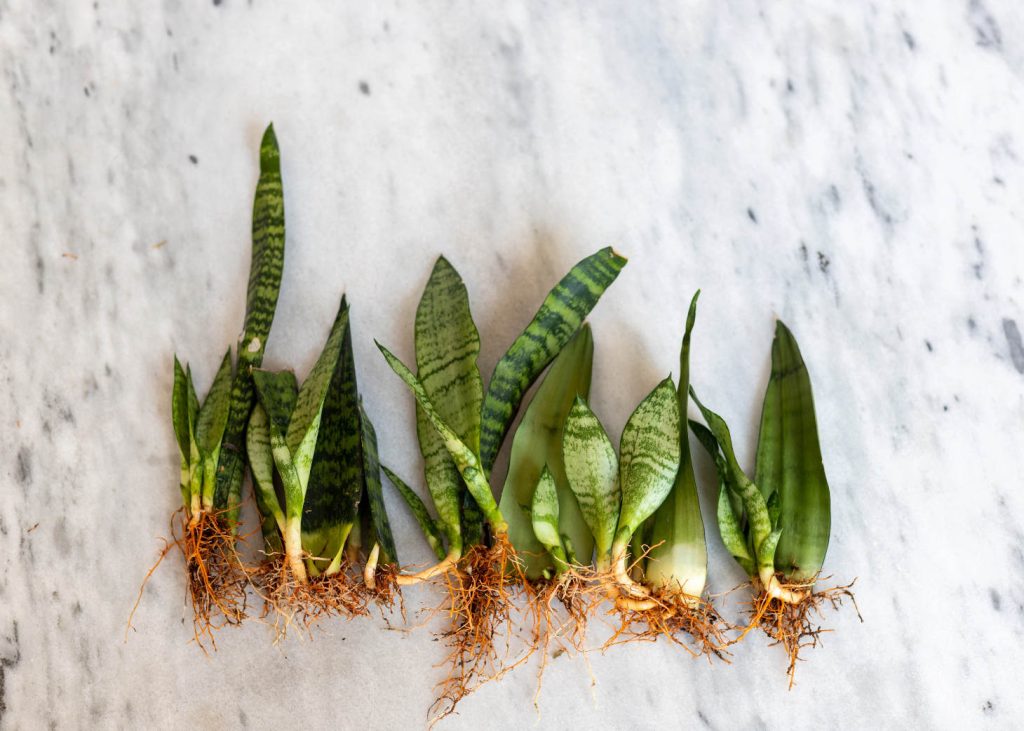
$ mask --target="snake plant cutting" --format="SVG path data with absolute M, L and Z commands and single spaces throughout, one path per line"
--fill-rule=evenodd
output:
M 790 661 L 788 671 L 792 682 L 800 648 L 816 642 L 820 631 L 809 618 L 826 600 L 837 606 L 845 596 L 853 599 L 848 586 L 815 592 L 813 588 L 822 568 L 829 540 L 831 513 L 829 489 L 822 461 L 809 374 L 792 332 L 780 320 L 773 339 L 771 374 L 763 403 L 754 477 L 752 481 L 738 463 L 728 426 L 723 418 L 702 404 L 690 389 L 708 427 L 692 421 L 690 426 L 715 461 L 719 482 L 717 518 L 722 541 L 759 590 L 748 629 L 758 626 L 786 649 Z
M 199 406 L 191 371 L 175 358 L 172 397 L 172 421 L 181 459 L 181 490 L 185 518 L 175 543 L 184 554 L 197 641 L 213 638 L 210 631 L 216 621 L 238 623 L 244 616 L 246 574 L 235 549 L 242 482 L 245 468 L 244 437 L 255 397 L 251 372 L 262 360 L 277 303 L 284 257 L 284 209 L 278 145 L 272 124 L 264 133 L 260 147 L 260 174 L 255 194 L 252 230 L 252 256 L 244 327 L 237 346 L 237 364 L 233 370 L 230 349 L 225 355 L 205 401 Z
M 496 365 L 485 392 L 477 364 L 479 335 L 471 317 L 465 284 L 444 257 L 437 261 L 417 310 L 415 334 L 417 375 L 378 342 L 386 361 L 412 392 L 417 405 L 418 433 L 428 488 L 447 547 L 443 560 L 419 572 L 397 577 L 401 586 L 447 574 L 454 625 L 451 635 L 453 673 L 445 683 L 439 699 L 449 713 L 478 677 L 497 668 L 493 642 L 497 624 L 508 623 L 508 590 L 524 579 L 517 546 L 510 540 L 509 523 L 490 489 L 489 473 L 526 390 L 582 326 L 584 319 L 627 262 L 608 247 L 578 262 L 546 297 L 537 314 Z M 424 511 L 415 501 L 409 501 L 415 515 Z M 424 534 L 438 545 L 429 528 Z M 478 528 L 480 515 L 487 530 Z

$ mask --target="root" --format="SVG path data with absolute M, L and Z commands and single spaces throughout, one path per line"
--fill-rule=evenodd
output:
M 729 653 L 726 648 L 731 644 L 725 633 L 734 628 L 720 616 L 709 599 L 690 595 L 673 588 L 666 587 L 655 591 L 648 600 L 639 601 L 626 597 L 616 597 L 615 608 L 610 612 L 618 615 L 619 625 L 602 648 L 607 649 L 616 645 L 639 641 L 655 641 L 661 637 L 682 647 L 693 657 L 716 657 L 727 662 Z
M 481 545 L 472 547 L 463 558 L 458 570 L 445 573 L 448 595 L 448 611 L 452 626 L 444 634 L 450 652 L 446 660 L 450 668 L 449 675 L 438 685 L 438 696 L 431 708 L 434 723 L 451 714 L 463 698 L 484 683 L 499 678 L 527 660 L 532 653 L 532 648 L 513 660 L 509 659 L 514 624 L 511 612 L 513 595 L 525 582 L 521 564 L 506 535 L 499 533 L 491 547 Z M 505 646 L 502 652 L 495 647 L 495 640 L 504 628 Z
M 215 631 L 227 625 L 239 625 L 246 617 L 248 573 L 237 553 L 237 541 L 245 539 L 233 534 L 223 519 L 223 514 L 201 511 L 187 518 L 182 507 L 171 516 L 170 532 L 173 542 L 166 542 L 157 561 L 147 573 L 140 587 L 138 597 L 129 617 L 126 636 L 135 612 L 141 601 L 146 584 L 168 553 L 175 547 L 181 551 L 185 565 L 189 600 L 193 611 L 193 636 L 199 647 L 205 651 L 208 644 L 216 650 Z
M 376 605 L 380 610 L 383 618 L 385 609 L 392 610 L 397 603 L 404 622 L 406 618 L 405 603 L 397 580 L 399 575 L 398 568 L 391 564 L 377 564 L 372 571 L 368 571 L 371 566 L 369 560 L 363 570 L 363 590 L 365 603 Z M 372 582 L 367 580 L 368 576 L 372 576 Z
M 284 555 L 274 554 L 250 572 L 252 584 L 263 601 L 262 619 L 270 618 L 276 634 L 276 641 L 283 640 L 291 628 L 297 627 L 308 633 L 322 619 L 337 616 L 347 618 L 367 615 L 367 592 L 361 576 L 344 560 L 340 571 L 334 574 L 310 577 L 305 581 L 298 580 L 289 569 Z
M 557 657 L 567 652 L 582 655 L 585 651 L 586 631 L 589 619 L 602 599 L 601 591 L 592 584 L 592 568 L 579 566 L 572 566 L 552 580 L 531 581 L 525 584 L 528 611 L 533 615 L 533 635 L 529 644 L 526 658 L 536 652 L 541 654 L 537 688 L 534 697 L 534 706 L 538 705 L 544 674 L 549 658 Z M 553 605 L 557 599 L 561 609 Z
M 801 650 L 818 646 L 822 635 L 833 630 L 822 628 L 817 622 L 823 615 L 823 609 L 828 605 L 837 611 L 847 599 L 851 601 L 859 619 L 863 621 L 852 590 L 855 580 L 844 586 L 839 586 L 816 592 L 812 591 L 814 582 L 798 585 L 779 584 L 783 589 L 791 591 L 801 598 L 794 604 L 782 600 L 774 593 L 761 588 L 752 605 L 750 622 L 735 642 L 741 640 L 753 627 L 758 627 L 773 640 L 772 645 L 781 645 L 787 654 L 788 662 L 787 674 L 790 688 L 794 685 L 796 668 Z

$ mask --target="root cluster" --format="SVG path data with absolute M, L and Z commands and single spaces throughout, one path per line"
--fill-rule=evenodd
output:
M 273 554 L 249 572 L 249 577 L 256 592 L 263 601 L 262 619 L 270 621 L 276 632 L 278 640 L 283 639 L 291 628 L 296 627 L 308 632 L 313 626 L 325 618 L 334 617 L 352 618 L 369 614 L 367 608 L 369 595 L 362 582 L 361 576 L 348 562 L 343 562 L 341 570 L 336 574 L 310 577 L 305 582 L 297 581 L 289 570 L 282 554 Z
M 781 645 L 787 654 L 788 660 L 787 674 L 789 678 L 789 688 L 793 686 L 801 650 L 818 646 L 823 634 L 833 631 L 824 628 L 818 623 L 824 615 L 823 609 L 828 606 L 837 611 L 847 599 L 852 603 L 859 619 L 863 622 L 852 589 L 855 580 L 849 584 L 815 592 L 809 590 L 812 585 L 783 585 L 787 589 L 802 590 L 807 593 L 800 602 L 792 604 L 779 600 L 761 590 L 752 602 L 750 622 L 736 642 L 743 638 L 753 627 L 758 627 L 773 640 L 772 645 Z
M 728 662 L 728 647 L 731 643 L 726 633 L 734 627 L 722 618 L 708 599 L 701 597 L 695 597 L 670 588 L 664 588 L 653 593 L 648 602 L 633 605 L 617 601 L 614 612 L 618 615 L 620 625 L 605 644 L 605 648 L 620 644 L 637 641 L 654 641 L 663 638 L 680 646 L 694 657 L 713 656 Z
M 512 615 L 512 597 L 526 581 L 521 564 L 507 536 L 496 536 L 493 546 L 476 545 L 466 553 L 457 569 L 443 574 L 448 596 L 444 605 L 452 624 L 444 635 L 450 651 L 446 661 L 450 669 L 449 675 L 439 684 L 439 695 L 431 709 L 436 721 L 451 714 L 461 699 L 486 682 L 497 679 L 529 659 L 530 651 L 510 662 L 511 642 L 515 624 Z M 505 639 L 503 651 L 498 650 L 495 640 L 503 634 Z

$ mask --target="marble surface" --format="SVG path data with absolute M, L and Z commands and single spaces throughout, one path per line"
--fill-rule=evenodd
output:
M 732 665 L 692 660 L 674 646 L 648 645 L 551 661 L 535 711 L 536 666 L 469 697 L 443 728 L 894 728 L 1011 727 L 1021 719 L 1024 627 L 1024 219 L 1024 8 L 1010 0 L 921 3 L 374 3 L 193 2 L 36 2 L 0 1 L 0 293 L 0 724 L 1 728 L 416 728 L 424 725 L 442 650 L 427 631 L 387 630 L 377 619 L 331 623 L 313 637 L 274 646 L 266 626 L 224 632 L 218 653 L 206 657 L 191 643 L 178 558 L 169 559 L 151 581 L 127 641 L 124 622 L 179 499 L 175 445 L 167 415 L 173 351 L 190 359 L 203 389 L 242 319 L 258 138 L 273 119 L 284 155 L 289 249 L 267 365 L 310 368 L 343 290 L 352 302 L 360 380 L 386 459 L 409 477 L 419 475 L 411 401 L 374 350 L 374 336 L 409 358 L 413 309 L 434 257 L 443 250 L 465 276 L 484 339 L 481 364 L 486 374 L 560 274 L 589 251 L 612 243 L 632 261 L 592 317 L 597 345 L 593 403 L 614 435 L 650 386 L 674 368 L 685 306 L 694 288 L 704 289 L 693 350 L 693 382 L 732 423 L 743 458 L 750 464 L 774 318 L 783 317 L 797 334 L 811 369 L 835 518 L 826 572 L 856 582 L 864 624 L 849 610 L 827 618 L 835 633 L 800 666 L 797 687 L 787 692 L 782 654 L 757 636 L 735 648 Z M 400 549 L 409 563 L 430 558 L 407 513 L 388 495 Z M 743 578 L 709 529 L 711 587 L 724 592 Z M 431 589 L 409 591 L 413 609 L 438 600 Z M 702 457 L 698 472 L 707 498 L 712 473 Z

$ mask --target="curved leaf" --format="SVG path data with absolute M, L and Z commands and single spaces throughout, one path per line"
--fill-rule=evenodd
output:
M 491 377 L 483 404 L 480 458 L 485 471 L 489 474 L 523 395 L 544 368 L 558 353 L 580 326 L 605 290 L 611 285 L 627 261 L 608 247 L 584 259 L 574 266 L 547 296 L 533 319 L 498 362 Z
M 430 515 L 422 499 L 400 478 L 386 466 L 381 465 L 383 472 L 398 491 L 409 508 L 420 527 L 428 544 L 434 552 L 438 559 L 444 559 L 446 554 L 441 531 L 437 523 Z
M 537 578 L 554 565 L 536 538 L 530 515 L 533 493 L 545 465 L 550 470 L 556 487 L 559 506 L 559 533 L 567 536 L 579 560 L 589 563 L 593 553 L 594 540 L 566 478 L 562 451 L 563 431 L 567 415 L 578 395 L 586 400 L 590 389 L 593 353 L 593 338 L 589 327 L 585 323 L 573 338 L 558 355 L 533 396 L 514 435 L 507 476 L 498 506 L 509 525 L 509 537 L 524 563 L 524 572 L 528 578 Z
M 559 504 L 555 480 L 550 470 L 545 466 L 542 471 L 532 497 L 531 516 L 532 527 L 538 541 L 554 559 L 558 568 L 564 567 L 566 563 L 566 556 L 559 532 Z
M 497 533 L 504 533 L 507 529 L 507 525 L 498 509 L 485 474 L 476 455 L 440 417 L 417 378 L 404 364 L 381 344 L 376 343 L 392 369 L 408 386 L 427 417 L 440 434 L 464 481 L 488 521 Z
M 267 553 L 280 552 L 282 548 L 282 536 L 284 529 L 284 514 L 280 506 L 274 484 L 274 464 L 270 438 L 270 422 L 265 410 L 258 402 L 253 410 L 246 432 L 247 454 L 253 477 L 254 492 L 261 519 L 261 528 Z

